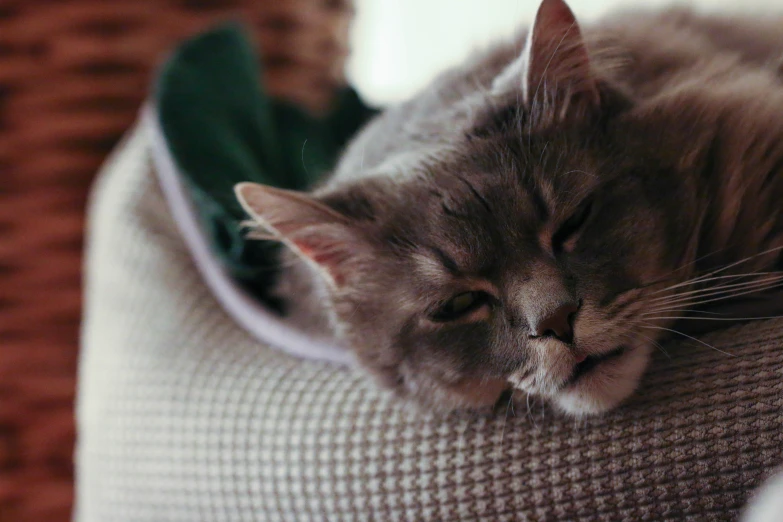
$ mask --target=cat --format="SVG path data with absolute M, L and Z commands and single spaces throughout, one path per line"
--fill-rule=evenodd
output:
M 773 291 L 783 283 L 779 269 L 783 244 L 783 30 L 783 20 L 752 20 L 703 16 L 684 9 L 617 15 L 582 28 L 564 0 L 543 0 L 530 29 L 446 72 L 413 99 L 385 111 L 362 130 L 345 151 L 331 178 L 307 194 L 247 183 L 236 185 L 237 198 L 260 228 L 255 234 L 289 246 L 276 292 L 289 306 L 288 320 L 300 328 L 351 348 L 358 361 L 386 386 L 425 405 L 449 409 L 490 407 L 509 388 L 544 399 L 575 418 L 609 411 L 634 393 L 656 343 L 691 324 L 722 325 L 711 319 L 780 313 Z M 738 305 L 732 316 L 706 314 L 710 305 Z

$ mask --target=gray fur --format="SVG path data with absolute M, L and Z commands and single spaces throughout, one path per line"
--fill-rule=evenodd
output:
M 707 280 L 697 278 L 742 260 L 719 276 L 777 271 L 783 240 L 783 98 L 780 65 L 783 54 L 783 21 L 704 17 L 685 10 L 625 14 L 580 29 L 562 0 L 544 0 L 532 32 L 496 47 L 443 74 L 414 99 L 390 109 L 369 124 L 348 147 L 333 176 L 313 193 L 311 206 L 285 193 L 247 184 L 237 189 L 241 201 L 256 219 L 290 245 L 304 263 L 284 273 L 281 296 L 298 306 L 297 325 L 322 325 L 323 333 L 351 347 L 362 363 L 386 385 L 432 406 L 473 407 L 491 404 L 509 384 L 529 394 L 543 396 L 573 415 L 596 413 L 614 406 L 634 391 L 654 344 L 680 323 L 675 318 L 693 315 L 710 291 L 738 294 L 740 289 L 763 291 L 780 282 L 758 275 Z M 438 306 L 460 292 L 478 289 L 494 295 L 484 314 L 443 324 L 431 319 Z M 565 302 L 580 304 L 574 320 L 574 343 L 533 334 L 535 324 Z M 577 365 L 587 356 L 596 361 L 620 347 L 624 349 L 575 381 Z M 563 236 L 563 225 L 585 209 L 586 221 L 572 234 Z M 757 281 L 758 286 L 719 287 Z M 521 87 L 529 77 L 528 100 Z M 532 52 L 530 61 L 519 59 L 522 52 Z M 566 237 L 562 245 L 554 245 L 551 238 Z M 519 66 L 519 85 L 511 82 Z

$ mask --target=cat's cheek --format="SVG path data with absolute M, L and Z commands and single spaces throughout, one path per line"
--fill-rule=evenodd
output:
M 509 382 L 505 379 L 491 378 L 465 378 L 454 384 L 445 386 L 449 395 L 453 396 L 453 402 L 457 408 L 481 408 L 494 406 L 500 398 L 502 393 L 509 388 Z
M 586 376 L 570 387 L 560 392 L 554 399 L 554 403 L 565 413 L 575 417 L 581 417 L 600 414 L 616 407 L 634 393 L 647 367 L 652 349 L 648 346 L 637 346 L 616 361 L 605 363 L 591 374 Z

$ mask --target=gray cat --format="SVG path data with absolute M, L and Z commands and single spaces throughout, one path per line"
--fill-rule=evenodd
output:
M 572 416 L 600 413 L 615 406 L 634 392 L 657 342 L 688 325 L 726 324 L 718 319 L 774 314 L 775 299 L 765 297 L 783 283 L 779 267 L 783 245 L 783 20 L 743 20 L 700 16 L 685 10 L 619 16 L 581 28 L 563 0 L 543 0 L 530 31 L 445 73 L 415 98 L 389 110 L 368 125 L 348 148 L 331 179 L 308 195 L 247 183 L 236 186 L 237 197 L 265 234 L 291 247 L 277 293 L 291 306 L 290 320 L 298 326 L 350 347 L 362 364 L 388 386 L 429 405 L 458 408 L 491 406 L 508 387 L 545 398 Z M 742 305 L 715 316 L 712 304 Z

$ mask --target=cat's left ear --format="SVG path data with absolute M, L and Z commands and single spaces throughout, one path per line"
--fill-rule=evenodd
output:
M 305 193 L 281 189 L 248 182 L 236 184 L 234 189 L 237 199 L 248 214 L 272 234 L 268 239 L 281 241 L 293 250 L 296 254 L 316 268 L 331 286 L 340 287 L 356 272 L 359 264 L 368 258 L 370 247 L 351 219 Z
M 590 61 L 580 28 L 573 13 L 564 0 L 542 0 L 533 25 L 528 35 L 525 47 L 521 55 L 494 80 L 492 91 L 499 95 L 510 92 L 517 92 L 521 89 L 526 106 L 555 112 L 562 119 L 569 111 L 599 106 L 600 102 L 598 85 L 591 72 Z

